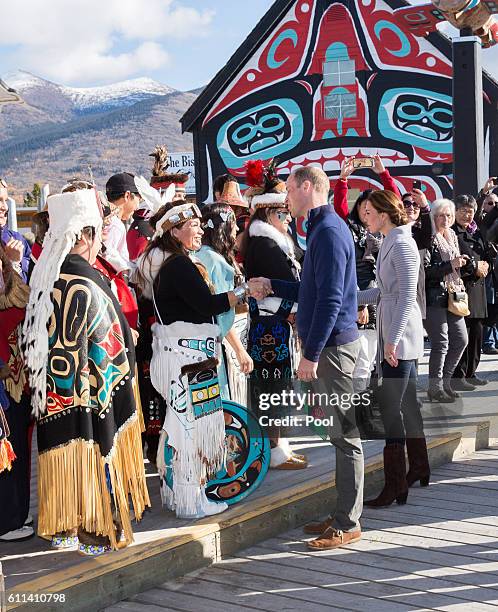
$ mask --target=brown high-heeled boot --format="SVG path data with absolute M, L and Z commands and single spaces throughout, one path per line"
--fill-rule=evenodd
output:
M 365 502 L 364 505 L 370 507 L 384 507 L 392 504 L 396 500 L 397 504 L 402 505 L 406 503 L 408 492 L 408 486 L 406 478 L 406 467 L 404 445 L 400 444 L 390 444 L 385 446 L 383 454 L 384 456 L 384 467 L 385 483 L 383 489 L 377 498 Z
M 409 470 L 406 476 L 408 487 L 411 487 L 415 482 L 420 481 L 420 486 L 425 487 L 429 485 L 430 473 L 430 466 L 425 438 L 407 438 L 406 442 L 409 466 Z

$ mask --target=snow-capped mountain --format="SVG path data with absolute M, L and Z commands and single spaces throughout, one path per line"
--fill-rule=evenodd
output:
M 72 112 L 76 114 L 85 114 L 105 111 L 133 105 L 138 102 L 172 93 L 177 90 L 148 78 L 138 78 L 100 87 L 78 88 L 64 86 L 42 78 L 25 71 L 19 70 L 2 76 L 3 80 L 20 94 L 30 104 L 47 112 L 60 111 Z
M 127 106 L 151 97 L 167 95 L 175 91 L 175 89 L 157 82 L 149 78 L 136 78 L 138 79 L 129 80 L 106 86 L 87 88 L 81 88 L 61 87 L 61 91 L 69 97 L 79 111 L 83 111 L 93 109 L 97 107 L 102 108 L 109 108 Z

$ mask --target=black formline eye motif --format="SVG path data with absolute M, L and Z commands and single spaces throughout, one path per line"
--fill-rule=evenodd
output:
M 245 156 L 258 153 L 283 142 L 289 138 L 291 134 L 291 126 L 287 115 L 277 106 L 268 106 L 268 107 L 242 118 L 235 122 L 228 130 L 228 142 L 232 152 L 236 155 Z

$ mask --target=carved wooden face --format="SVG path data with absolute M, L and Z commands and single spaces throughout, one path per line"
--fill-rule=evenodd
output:
M 414 179 L 420 180 L 425 194 L 430 201 L 451 194 L 451 179 L 446 176 L 435 176 L 431 170 L 433 163 L 451 164 L 452 160 L 452 69 L 450 49 L 446 53 L 427 39 L 413 33 L 410 24 L 421 15 L 426 20 L 427 7 L 408 7 L 395 11 L 387 0 L 349 2 L 345 0 L 296 0 L 272 32 L 261 40 L 261 45 L 217 99 L 203 122 L 199 138 L 200 162 L 213 177 L 230 171 L 243 182 L 245 162 L 251 159 L 278 159 L 278 175 L 285 180 L 296 167 L 313 164 L 323 169 L 333 183 L 338 177 L 343 159 L 352 155 L 370 157 L 378 153 L 391 171 L 402 194 L 411 191 Z M 352 201 L 364 190 L 382 188 L 379 178 L 369 169 L 359 169 L 348 180 Z M 296 219 L 296 231 L 299 245 L 305 249 L 306 220 Z M 440 10 L 431 4 L 432 25 L 445 20 Z M 402 10 L 411 21 L 397 19 Z M 207 199 L 208 193 L 202 193 L 200 198 Z

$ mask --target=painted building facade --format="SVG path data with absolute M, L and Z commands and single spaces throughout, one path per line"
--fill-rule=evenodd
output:
M 410 191 L 414 179 L 420 180 L 429 199 L 451 195 L 452 129 L 452 87 L 451 42 L 437 32 L 425 38 L 416 37 L 396 20 L 395 11 L 408 5 L 402 0 L 277 0 L 227 64 L 214 78 L 182 118 L 182 129 L 193 133 L 198 200 L 202 202 L 210 199 L 212 181 L 215 176 L 229 171 L 243 181 L 245 161 L 258 158 L 279 160 L 279 174 L 284 179 L 293 168 L 310 164 L 322 166 L 332 181 L 338 177 L 341 161 L 346 156 L 380 154 L 402 192 Z M 498 85 L 484 73 L 486 164 L 491 176 L 498 174 Z M 361 170 L 352 175 L 349 182 L 353 193 L 381 185 L 370 170 Z

